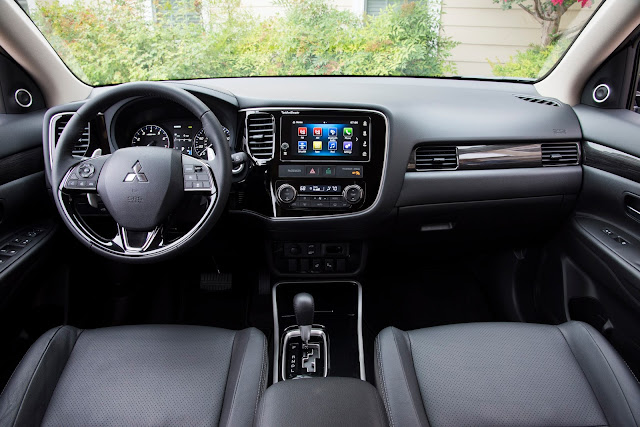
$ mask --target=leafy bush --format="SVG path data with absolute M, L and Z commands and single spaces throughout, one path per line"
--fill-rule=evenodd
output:
M 569 40 L 564 40 L 551 44 L 545 47 L 537 45 L 530 45 L 530 48 L 523 52 L 519 51 L 506 62 L 504 63 L 488 61 L 492 68 L 492 71 L 495 76 L 528 78 L 535 79 L 540 77 L 549 70 L 557 62 L 564 52 L 570 42 Z
M 452 65 L 446 61 L 455 43 L 439 33 L 440 20 L 426 0 L 389 7 L 376 17 L 361 17 L 351 12 L 338 10 L 327 0 L 277 0 L 283 12 L 275 17 L 261 19 L 240 8 L 240 0 L 184 0 L 171 3 L 155 0 L 155 18 L 151 20 L 142 0 L 77 0 L 70 4 L 63 4 L 58 0 L 39 3 L 33 18 L 50 42 L 74 73 L 90 84 L 100 85 L 140 80 L 156 80 L 259 75 L 405 75 L 432 76 L 455 72 Z M 206 15 L 209 19 L 188 19 L 186 11 L 201 17 Z

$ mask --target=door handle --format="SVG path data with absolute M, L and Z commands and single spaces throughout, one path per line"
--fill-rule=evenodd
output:
M 627 214 L 634 219 L 640 222 L 640 196 L 634 195 L 636 194 L 626 193 L 624 199 L 625 210 Z

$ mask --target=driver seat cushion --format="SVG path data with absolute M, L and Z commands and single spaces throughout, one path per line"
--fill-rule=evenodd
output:
M 382 396 L 391 426 L 493 426 L 640 426 L 640 385 L 623 360 L 601 334 L 585 323 L 572 321 L 561 325 L 547 325 L 516 323 L 477 323 L 441 326 L 405 332 L 395 328 L 385 328 L 376 339 L 376 382 Z
M 161 325 L 140 325 L 84 330 L 69 326 L 62 326 L 48 331 L 34 343 L 15 370 L 0 397 L 0 425 L 84 426 L 89 425 L 191 425 L 252 426 L 259 400 L 266 387 L 266 377 L 268 372 L 267 343 L 263 334 L 255 328 L 235 331 L 199 326 Z

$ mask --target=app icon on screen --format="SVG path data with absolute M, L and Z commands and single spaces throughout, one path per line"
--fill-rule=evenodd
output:
M 313 135 L 316 136 L 322 136 L 322 128 L 320 127 L 314 127 L 313 130 Z
M 337 137 L 338 133 L 338 129 L 336 128 L 329 128 L 329 137 Z
M 350 141 L 344 141 L 343 144 L 343 150 L 350 153 L 352 150 L 352 142 Z
M 313 141 L 313 149 L 317 151 L 321 151 L 322 149 L 322 141 Z
M 305 141 L 298 141 L 298 150 L 299 152 L 303 152 L 307 150 L 307 142 Z
M 353 136 L 353 128 L 349 127 L 345 127 L 343 130 L 343 134 L 345 137 L 349 137 Z
M 307 136 L 307 128 L 305 127 L 298 127 L 298 136 L 303 136 L 303 137 Z
M 328 142 L 328 149 L 331 150 L 337 150 L 337 141 L 333 140 L 332 140 Z

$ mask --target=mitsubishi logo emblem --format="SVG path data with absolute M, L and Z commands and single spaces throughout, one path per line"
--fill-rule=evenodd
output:
M 136 182 L 134 181 L 143 182 L 148 182 L 148 180 L 144 172 L 142 172 L 142 166 L 140 162 L 136 161 L 132 168 L 132 172 L 128 173 L 125 178 L 123 182 Z

